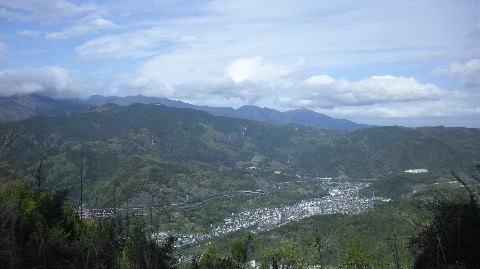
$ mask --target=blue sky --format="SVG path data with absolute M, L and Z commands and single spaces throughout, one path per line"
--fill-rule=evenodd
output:
M 233 1 L 219 0 L 183 1 L 179 0 L 153 1 L 131 0 L 111 1 L 17 0 L 0 0 L 0 96 L 9 96 L 18 93 L 38 93 L 56 98 L 87 97 L 92 94 L 125 96 L 140 94 L 174 99 L 201 105 L 237 107 L 248 104 L 272 108 L 283 111 L 298 108 L 307 108 L 337 118 L 345 118 L 361 123 L 384 125 L 424 126 L 438 125 L 480 128 L 480 0 L 376 0 L 354 1 L 293 0 Z

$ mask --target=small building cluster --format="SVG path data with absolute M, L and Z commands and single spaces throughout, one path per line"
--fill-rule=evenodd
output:
M 412 169 L 404 171 L 407 173 L 415 173 L 413 174 L 420 173 L 426 173 L 429 171 L 426 169 Z
M 310 216 L 316 215 L 339 214 L 357 214 L 372 208 L 374 204 L 375 198 L 360 198 L 358 195 L 358 190 L 368 186 L 368 183 L 349 183 L 341 184 L 327 183 L 325 187 L 330 189 L 331 195 L 307 201 L 302 201 L 291 206 L 285 206 L 278 208 L 260 208 L 241 212 L 230 216 L 224 219 L 223 224 L 214 228 L 207 234 L 177 235 L 179 239 L 179 244 L 190 244 L 211 238 L 212 237 L 246 228 L 250 228 L 255 232 L 266 231 L 286 224 L 293 221 L 297 221 Z

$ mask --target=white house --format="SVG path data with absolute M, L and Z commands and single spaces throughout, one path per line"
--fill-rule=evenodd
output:
M 429 171 L 426 169 L 409 169 L 411 170 L 407 170 L 404 172 L 409 173 L 426 173 Z

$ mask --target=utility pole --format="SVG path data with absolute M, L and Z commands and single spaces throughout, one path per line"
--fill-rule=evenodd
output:
M 398 237 L 395 230 L 394 233 L 394 237 L 392 238 L 389 237 L 384 240 L 391 241 L 393 241 L 393 243 L 395 254 L 395 259 L 396 269 L 400 269 L 400 264 L 398 254 L 397 244 L 396 242 L 398 238 Z
M 153 200 L 154 196 L 152 193 L 151 198 L 150 213 L 150 224 L 153 232 L 153 208 L 152 210 L 153 206 Z
M 83 219 L 83 145 L 81 145 L 80 160 L 80 187 L 81 191 L 80 194 L 80 218 Z
M 398 254 L 397 245 L 396 240 L 397 242 L 397 236 L 395 230 L 394 233 L 394 241 L 395 255 L 396 265 L 397 269 L 400 269 L 400 266 Z
M 114 196 L 113 201 L 113 210 L 115 214 L 116 198 L 116 185 L 114 182 L 113 191 Z
M 114 215 L 116 212 L 116 188 L 118 184 L 117 180 L 114 180 L 113 193 L 114 191 L 113 207 Z

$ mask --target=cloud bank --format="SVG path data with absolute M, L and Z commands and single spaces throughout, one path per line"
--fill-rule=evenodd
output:
M 14 69 L 5 70 L 0 72 L 0 92 L 2 96 L 10 96 L 16 94 L 28 94 L 35 93 L 59 99 L 78 97 L 85 97 L 89 95 L 92 85 L 92 83 L 77 80 L 71 77 L 69 73 L 64 68 L 52 66 L 52 67 Z
M 78 5 L 62 0 L 46 0 L 24 1 L 18 1 L 0 0 L 0 4 L 1 4 L 9 8 L 0 8 L 0 17 L 23 21 L 37 21 L 45 23 L 51 23 L 57 21 L 63 17 L 65 17 L 82 12 L 86 10 L 93 10 L 95 6 L 89 5 Z
M 446 66 L 438 67 L 432 71 L 433 74 L 438 75 L 446 75 L 459 77 L 461 79 L 461 83 L 464 87 L 469 88 L 473 88 L 480 89 L 480 59 L 473 59 L 466 62 L 465 64 L 455 63 Z
M 84 2 L 61 0 L 14 1 L 0 0 L 0 22 L 2 26 L 0 49 L 1 95 L 36 92 L 53 96 L 72 96 L 86 92 L 119 96 L 143 94 L 148 96 L 167 97 L 201 105 L 236 107 L 249 104 L 282 110 L 308 108 L 331 116 L 351 119 L 362 123 L 423 125 L 429 122 L 454 124 L 479 127 L 480 55 L 480 10 L 470 1 L 433 0 L 417 1 L 392 0 L 387 3 L 373 0 L 357 1 L 274 0 L 233 2 L 224 0 L 178 1 L 95 0 Z

